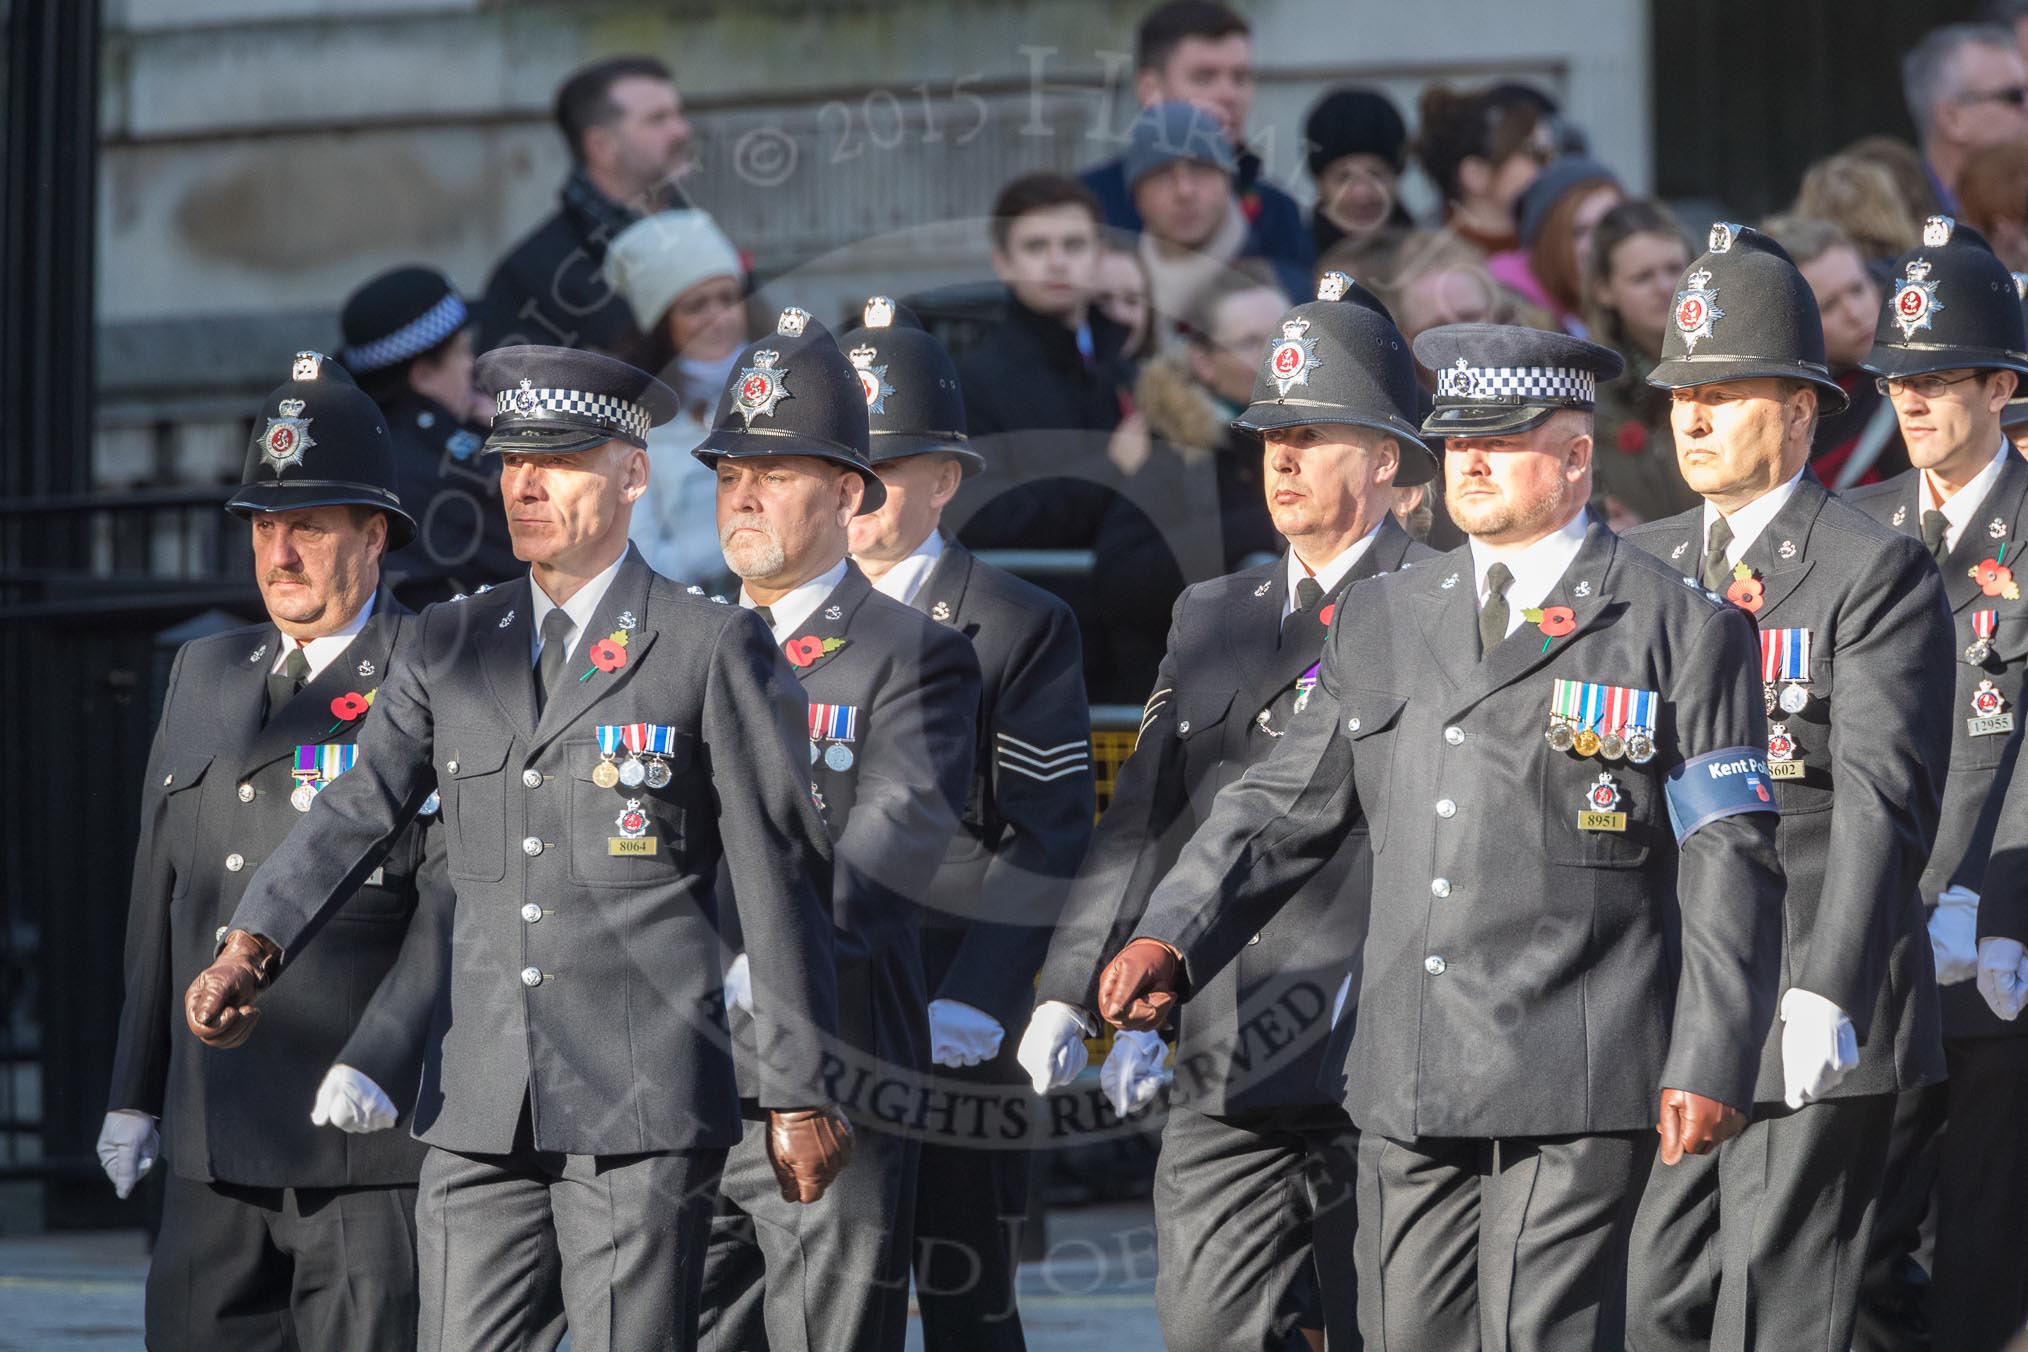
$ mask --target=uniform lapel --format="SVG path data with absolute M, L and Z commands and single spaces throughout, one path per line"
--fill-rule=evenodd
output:
M 636 547 L 630 544 L 625 559 L 564 666 L 560 688 L 553 690 L 538 719 L 532 750 L 538 751 L 577 723 L 591 706 L 623 686 L 630 679 L 653 642 L 655 633 L 644 625 L 651 572 Z M 610 672 L 598 669 L 591 650 L 617 631 L 626 633 L 625 664 Z
M 532 578 L 526 572 L 488 595 L 504 597 L 508 608 L 496 619 L 485 609 L 474 642 L 488 684 L 513 730 L 525 737 L 534 735 L 536 722 L 532 649 L 533 637 Z M 469 601 L 456 604 L 472 606 Z
M 1492 693 L 1517 682 L 1570 647 L 1608 612 L 1610 600 L 1607 576 L 1619 541 L 1611 532 L 1594 520 L 1588 527 L 1582 545 L 1566 571 L 1540 603 L 1541 608 L 1566 607 L 1573 612 L 1574 628 L 1567 634 L 1549 637 L 1536 624 L 1525 621 L 1480 661 L 1461 685 L 1461 707 L 1467 707 Z M 1476 610 L 1468 605 L 1473 630 L 1465 640 L 1467 653 L 1476 651 Z M 1457 586 L 1475 593 L 1467 551 L 1466 573 Z
M 1470 547 L 1466 545 L 1419 565 L 1414 572 L 1422 574 L 1422 585 L 1415 590 L 1418 626 L 1437 668 L 1453 687 L 1463 687 L 1474 678 L 1478 665 L 1476 584 Z
M 1267 666 L 1263 680 L 1255 686 L 1259 707 L 1265 707 L 1306 672 L 1320 662 L 1329 620 L 1355 583 L 1398 569 L 1411 538 L 1388 516 L 1367 549 L 1320 603 L 1314 630 L 1307 634 L 1292 630 L 1285 636 L 1276 631 L 1280 646 Z M 1286 559 L 1273 564 L 1282 587 L 1286 588 Z
M 974 562 L 973 555 L 954 539 L 946 535 L 941 554 L 911 603 L 914 608 L 936 621 L 954 626 L 960 625 L 964 598 Z
M 297 746 L 314 745 L 333 740 L 353 741 L 366 713 L 345 719 L 332 706 L 349 694 L 363 697 L 382 683 L 393 646 L 396 616 L 407 612 L 383 589 L 376 598 L 372 615 L 346 648 L 271 718 L 253 740 L 241 774 L 244 778 L 280 758 L 291 756 Z M 264 673 L 272 666 L 273 652 L 259 665 Z M 370 668 L 365 675 L 360 674 L 362 665 Z
M 1762 600 L 1759 609 L 1751 614 L 1758 624 L 1766 626 L 1772 613 L 1794 592 L 1815 565 L 1808 552 L 1811 530 L 1829 496 L 1815 475 L 1806 471 L 1790 497 L 1739 559 L 1762 584 Z
M 844 577 L 782 645 L 797 676 L 806 678 L 831 660 L 845 646 L 846 632 L 856 611 L 873 589 L 862 571 L 848 561 Z M 840 641 L 825 652 L 822 646 L 827 638 Z
M 250 638 L 241 659 L 219 679 L 217 693 L 220 701 L 221 727 L 234 733 L 230 746 L 250 749 L 256 747 L 261 738 L 266 701 L 265 682 L 276 661 L 282 640 L 277 628 L 271 623 Z
M 1961 533 L 1957 544 L 1940 566 L 1952 610 L 1959 611 L 1985 595 L 1972 573 L 1978 564 L 1998 558 L 2002 545 L 2006 547 L 2005 565 L 2020 569 L 2014 537 L 2020 534 L 2024 492 L 2028 490 L 2028 464 L 2010 447 L 1994 484 Z M 1919 481 L 1921 471 L 1912 476 Z
M 1242 689 L 1262 691 L 1264 701 L 1272 696 L 1268 693 L 1276 672 L 1286 659 L 1280 651 L 1282 618 L 1287 596 L 1287 561 L 1286 557 L 1230 576 L 1230 603 L 1225 609 L 1228 646 L 1241 677 Z

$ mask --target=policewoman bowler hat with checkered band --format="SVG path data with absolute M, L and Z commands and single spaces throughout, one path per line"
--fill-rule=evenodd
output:
M 1719 221 L 1710 228 L 1707 251 L 1691 264 L 1677 290 L 1670 320 L 1665 326 L 1661 360 L 1646 379 L 1652 385 L 1673 390 L 1742 379 L 1766 378 L 1802 381 L 1816 390 L 1820 415 L 1845 410 L 1850 400 L 1828 371 L 1818 303 L 1811 289 L 1785 250 L 1775 240 L 1750 228 Z
M 498 348 L 480 357 L 474 370 L 479 386 L 494 397 L 496 413 L 483 450 L 488 452 L 571 453 L 594 449 L 615 439 L 645 450 L 649 428 L 671 421 L 679 409 L 678 399 L 661 380 L 626 363 L 601 354 L 551 346 L 523 345 Z
M 1877 324 L 1874 344 L 1860 366 L 1881 376 L 1901 377 L 1954 369 L 2004 369 L 2028 376 L 2028 330 L 2024 330 L 2022 304 L 2013 276 L 1976 231 L 1941 215 L 1926 220 L 1921 244 L 1897 260 Z
M 1425 483 L 1437 475 L 1437 459 L 1418 427 L 1420 394 L 1412 353 L 1382 301 L 1343 272 L 1330 271 L 1319 280 L 1318 297 L 1286 312 L 1259 362 L 1250 405 L 1231 423 L 1235 428 L 1256 433 L 1299 426 L 1342 424 L 1374 429 L 1398 438 L 1403 444 L 1395 482 L 1403 486 Z
M 1436 373 L 1437 385 L 1432 411 L 1421 429 L 1426 435 L 1453 438 L 1500 436 L 1528 431 L 1563 410 L 1591 411 L 1595 405 L 1598 385 L 1618 377 L 1625 367 L 1622 358 L 1612 350 L 1566 334 L 1507 325 L 1472 323 L 1441 326 L 1421 333 L 1413 343 L 1414 356 Z
M 824 459 L 854 471 L 865 484 L 860 513 L 876 511 L 885 500 L 885 488 L 871 466 L 868 406 L 860 375 L 828 331 L 801 308 L 789 307 L 780 313 L 776 332 L 748 345 L 734 362 L 732 375 L 720 399 L 712 429 L 691 454 L 714 470 L 720 460 L 795 455 Z
M 417 527 L 399 501 L 392 442 L 381 410 L 342 367 L 317 352 L 298 352 L 291 365 L 291 378 L 268 395 L 256 419 L 240 487 L 226 504 L 226 510 L 248 520 L 256 514 L 335 505 L 359 505 L 381 510 L 388 519 L 388 551 L 399 549 L 413 540 Z
M 922 327 L 913 314 L 887 297 L 870 297 L 862 312 L 862 325 L 837 339 L 860 382 L 866 403 L 870 437 L 870 461 L 875 465 L 919 454 L 941 452 L 955 456 L 966 475 L 984 468 L 984 459 L 967 441 L 965 408 L 954 364 L 942 345 Z
M 341 309 L 340 323 L 345 343 L 338 360 L 354 374 L 363 375 L 401 365 L 447 341 L 469 322 L 468 308 L 445 276 L 430 268 L 413 266 L 394 269 L 369 280 L 348 298 Z

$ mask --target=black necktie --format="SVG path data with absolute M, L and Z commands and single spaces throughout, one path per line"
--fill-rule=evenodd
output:
M 1510 609 L 1504 593 L 1514 580 L 1511 571 L 1505 563 L 1495 562 L 1487 569 L 1486 580 L 1487 596 L 1479 614 L 1479 631 L 1482 657 L 1500 644 L 1506 635 L 1510 617 Z
M 1727 551 L 1733 539 L 1733 531 L 1724 516 L 1718 516 L 1709 528 L 1706 550 L 1702 561 L 1701 582 L 1706 590 L 1723 593 L 1730 584 L 1732 577 L 1732 567 L 1727 559 Z
M 772 630 L 774 626 L 774 621 L 771 608 L 765 605 L 757 605 L 753 606 L 753 612 Z
M 1946 542 L 1949 525 L 1948 519 L 1942 512 L 1935 510 L 1924 510 L 1921 520 L 1922 539 L 1932 554 L 1940 563 L 1947 557 L 1949 550 Z
M 1281 632 L 1286 636 L 1297 623 L 1312 618 L 1324 594 L 1321 586 L 1314 578 L 1306 576 L 1298 580 L 1295 587 L 1295 607 L 1284 620 Z
M 267 677 L 268 718 L 272 718 L 309 680 L 309 665 L 302 647 L 291 648 L 285 658 L 282 670 Z
M 539 715 L 562 676 L 569 637 L 575 626 L 569 615 L 559 607 L 553 609 L 545 616 L 540 629 L 542 641 L 536 668 L 536 707 Z

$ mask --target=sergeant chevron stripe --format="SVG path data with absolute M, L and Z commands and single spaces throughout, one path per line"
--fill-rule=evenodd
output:
M 1086 771 L 1089 760 L 1089 743 L 1083 738 L 1051 747 L 1041 747 L 1003 733 L 997 733 L 996 760 L 1001 769 L 1018 773 L 1039 781 L 1046 782 Z

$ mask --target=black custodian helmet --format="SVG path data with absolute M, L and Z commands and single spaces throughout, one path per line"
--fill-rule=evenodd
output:
M 248 520 L 256 514 L 335 505 L 359 505 L 381 510 L 388 519 L 388 551 L 400 549 L 415 538 L 416 524 L 399 502 L 391 438 L 381 410 L 339 365 L 315 351 L 303 351 L 294 356 L 290 380 L 267 395 L 256 423 L 239 490 L 227 501 L 226 510 Z
M 856 472 L 866 485 L 860 513 L 875 511 L 885 500 L 885 489 L 870 465 L 868 408 L 860 376 L 827 330 L 801 308 L 789 307 L 780 313 L 776 332 L 748 345 L 734 363 L 735 370 L 719 402 L 712 429 L 691 454 L 713 469 L 720 460 L 780 456 L 805 456 L 828 460 Z
M 1953 369 L 2003 369 L 2028 376 L 2028 336 L 2015 280 L 1981 235 L 1945 216 L 1930 216 L 1925 223 L 1921 245 L 1900 257 L 1876 329 L 1874 344 L 1860 366 L 1881 376 L 1902 377 Z
M 1665 328 L 1661 360 L 1647 378 L 1652 385 L 1673 390 L 1749 378 L 1800 380 L 1816 389 L 1821 414 L 1837 413 L 1848 407 L 1848 397 L 1831 375 L 1826 358 L 1819 307 L 1812 289 L 1782 246 L 1757 230 L 1720 221 L 1711 227 L 1707 251 L 1692 263 L 1677 292 L 1670 322 Z
M 940 342 L 922 327 L 911 312 L 885 296 L 869 298 L 862 311 L 862 326 L 839 338 L 864 393 L 870 434 L 870 460 L 875 464 L 929 452 L 944 452 L 956 457 L 967 475 L 984 468 L 984 458 L 967 442 L 965 407 L 954 363 Z

